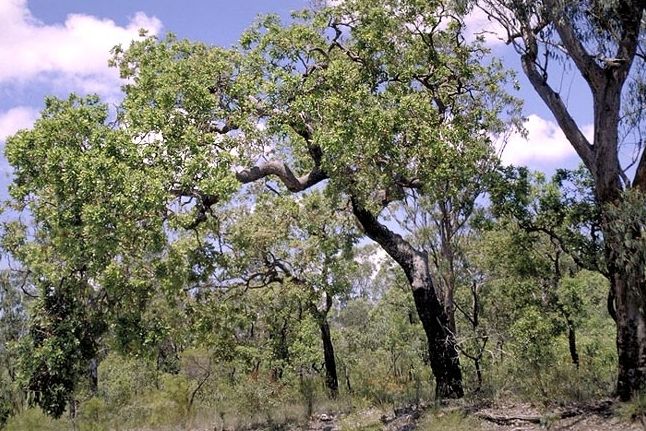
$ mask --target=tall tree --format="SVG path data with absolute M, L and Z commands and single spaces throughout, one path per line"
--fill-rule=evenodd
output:
M 240 185 L 261 181 L 295 194 L 315 186 L 324 188 L 334 202 L 348 202 L 367 236 L 376 241 L 405 271 L 426 336 L 438 397 L 460 397 L 463 393 L 458 354 L 446 311 L 437 296 L 426 254 L 387 226 L 379 214 L 384 205 L 403 198 L 408 190 L 429 195 L 457 177 L 475 176 L 494 161 L 490 136 L 505 129 L 501 117 L 515 114 L 518 105 L 501 90 L 509 76 L 498 62 L 485 63 L 483 46 L 464 43 L 457 20 L 443 1 L 390 0 L 378 3 L 366 0 L 347 0 L 337 5 L 296 13 L 292 24 L 284 27 L 275 16 L 265 17 L 241 37 L 241 47 L 227 50 L 179 40 L 149 38 L 124 50 L 117 48 L 113 62 L 126 80 L 125 97 L 114 122 L 94 98 L 54 102 L 31 131 L 23 131 L 7 142 L 7 155 L 16 172 L 11 196 L 37 214 L 37 231 L 63 258 L 66 273 L 80 274 L 93 295 L 104 282 L 132 278 L 124 268 L 130 257 L 159 254 L 175 229 L 196 229 L 210 217 L 212 205 L 228 202 Z M 20 247 L 24 263 L 33 265 L 26 247 Z M 139 281 L 137 291 L 145 291 L 151 285 Z
M 565 135 L 593 177 L 595 194 L 601 208 L 606 261 L 617 315 L 617 344 L 619 363 L 617 390 L 620 397 L 626 399 L 646 385 L 646 305 L 643 293 L 646 288 L 645 266 L 642 235 L 646 219 L 636 218 L 626 222 L 631 205 L 625 203 L 626 191 L 630 189 L 632 195 L 638 194 L 643 202 L 646 191 L 646 154 L 643 150 L 646 121 L 644 114 L 646 95 L 645 67 L 646 47 L 645 3 L 641 0 L 594 0 L 584 1 L 562 0 L 525 1 L 509 0 L 482 0 L 478 4 L 506 30 L 508 39 L 520 56 L 523 70 L 535 90 L 553 114 Z M 593 103 L 594 135 L 591 143 L 585 136 L 554 81 L 553 63 L 555 59 L 572 64 L 590 91 Z M 620 150 L 631 146 L 634 157 L 622 157 Z M 634 172 L 632 180 L 628 177 Z

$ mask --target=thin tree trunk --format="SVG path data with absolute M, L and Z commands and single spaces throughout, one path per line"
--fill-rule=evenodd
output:
M 568 331 L 568 343 L 569 351 L 573 365 L 578 369 L 580 364 L 578 350 L 577 352 L 576 337 L 576 333 L 574 325 L 572 321 L 568 319 L 567 321 Z
M 381 224 L 374 215 L 360 205 L 357 199 L 352 197 L 353 212 L 365 231 L 366 235 L 379 244 L 399 265 L 406 275 L 412 289 L 415 306 L 427 338 L 430 362 L 431 368 L 436 380 L 436 395 L 437 399 L 446 398 L 463 398 L 462 376 L 454 333 L 450 329 L 450 323 L 445 309 L 438 299 L 430 274 L 427 255 L 415 249 L 402 237 Z
M 88 366 L 89 390 L 92 395 L 96 395 L 98 391 L 98 361 L 95 356 L 95 358 L 90 359 Z
M 326 386 L 331 398 L 336 398 L 338 394 L 338 382 L 336 364 L 335 356 L 331 336 L 329 324 L 325 318 L 320 325 L 322 344 L 323 342 L 324 357 L 326 372 Z
M 288 322 L 285 320 L 279 329 L 274 328 L 270 333 L 270 337 L 272 338 L 273 346 L 273 355 L 275 359 L 279 361 L 279 363 L 275 365 L 272 370 L 272 377 L 274 380 L 278 380 L 282 379 L 284 371 L 284 366 L 289 360 L 289 347 L 287 341 Z

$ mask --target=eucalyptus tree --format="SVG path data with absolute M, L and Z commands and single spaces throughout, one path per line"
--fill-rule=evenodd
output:
M 534 89 L 550 110 L 572 146 L 592 175 L 596 197 L 601 207 L 603 233 L 607 266 L 617 312 L 617 346 L 619 357 L 617 392 L 624 400 L 646 384 L 646 337 L 642 328 L 646 323 L 643 292 L 645 288 L 642 230 L 646 219 L 627 220 L 623 213 L 631 213 L 630 207 L 622 210 L 627 192 L 642 199 L 646 189 L 646 154 L 643 150 L 645 125 L 644 109 L 646 97 L 645 73 L 646 47 L 645 3 L 641 0 L 584 1 L 554 0 L 532 1 L 483 0 L 478 3 L 487 14 L 503 26 L 508 42 L 513 46 L 520 57 L 523 70 Z M 588 140 L 560 91 L 558 73 L 552 73 L 560 65 L 573 68 L 575 74 L 590 90 L 594 123 L 593 141 Z
M 438 397 L 460 397 L 463 393 L 458 354 L 446 311 L 437 296 L 426 254 L 391 228 L 379 216 L 381 209 L 412 191 L 430 195 L 455 179 L 475 176 L 495 159 L 490 137 L 503 130 L 502 117 L 515 115 L 517 104 L 501 90 L 509 76 L 498 62 L 487 63 L 482 45 L 465 43 L 458 20 L 445 2 L 347 0 L 338 4 L 296 13 L 291 24 L 283 26 L 275 16 L 264 17 L 242 36 L 239 48 L 224 49 L 167 37 L 161 40 L 151 37 L 114 52 L 113 64 L 120 69 L 125 96 L 115 119 L 108 118 L 106 107 L 93 98 L 52 99 L 32 130 L 21 132 L 7 141 L 7 155 L 16 172 L 11 192 L 17 208 L 28 208 L 34 214 L 35 232 L 18 238 L 13 249 L 25 266 L 42 276 L 43 289 L 56 290 L 62 280 L 74 280 L 75 289 L 110 309 L 133 292 L 146 292 L 153 287 L 145 265 L 132 265 L 139 259 L 162 254 L 175 230 L 194 230 L 210 218 L 214 205 L 229 202 L 242 183 L 264 182 L 270 187 L 297 194 L 313 187 L 324 188 L 333 203 L 348 203 L 367 236 L 377 242 L 405 271 L 426 336 Z

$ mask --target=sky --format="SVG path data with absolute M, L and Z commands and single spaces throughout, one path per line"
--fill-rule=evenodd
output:
M 138 36 L 138 30 L 143 27 L 151 34 L 162 35 L 171 31 L 179 37 L 225 46 L 233 45 L 241 33 L 260 13 L 276 13 L 288 18 L 290 11 L 306 7 L 310 0 L 27 0 L 0 0 L 0 109 L 0 147 L 3 151 L 6 138 L 20 129 L 30 127 L 38 116 L 46 95 L 65 97 L 70 93 L 97 93 L 106 101 L 116 104 L 120 99 L 119 82 L 116 70 L 107 67 L 110 49 L 117 44 L 125 45 Z M 579 163 L 576 155 L 551 115 L 520 72 L 518 55 L 494 36 L 498 29 L 481 13 L 475 13 L 466 20 L 472 34 L 486 29 L 494 34 L 487 39 L 493 54 L 502 58 L 505 65 L 518 71 L 521 88 L 518 96 L 525 100 L 527 139 L 517 135 L 511 137 L 502 156 L 504 162 L 524 165 L 550 173 L 557 167 L 574 167 Z M 586 91 L 570 72 L 557 70 L 560 75 L 561 94 L 588 138 L 592 136 L 591 103 Z M 0 196 L 6 196 L 7 185 L 10 181 L 10 169 L 3 154 L 0 158 Z

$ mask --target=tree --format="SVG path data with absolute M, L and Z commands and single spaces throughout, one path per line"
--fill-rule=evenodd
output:
M 283 27 L 275 16 L 265 17 L 242 36 L 240 48 L 226 50 L 168 37 L 162 40 L 149 38 L 126 49 L 116 48 L 113 63 L 120 68 L 125 96 L 115 120 L 108 120 L 106 108 L 91 98 L 49 102 L 49 107 L 31 131 L 23 131 L 7 141 L 7 155 L 16 172 L 11 196 L 36 214 L 36 231 L 62 255 L 67 270 L 83 276 L 91 286 L 101 286 L 105 272 L 118 272 L 141 293 L 151 286 L 144 273 L 132 274 L 134 260 L 161 253 L 175 230 L 200 228 L 216 204 L 224 205 L 242 184 L 265 181 L 272 187 L 297 193 L 313 187 L 324 187 L 333 202 L 350 202 L 353 213 L 368 237 L 377 242 L 405 271 L 426 336 L 438 397 L 460 397 L 463 393 L 458 355 L 446 311 L 436 295 L 427 256 L 378 218 L 381 208 L 403 197 L 407 190 L 429 195 L 458 176 L 475 176 L 495 159 L 490 136 L 503 131 L 502 115 L 516 115 L 517 104 L 501 90 L 509 76 L 496 61 L 486 65 L 482 45 L 465 43 L 453 12 L 441 1 L 392 0 L 378 4 L 365 0 L 354 0 L 294 14 L 294 23 Z M 32 265 L 28 253 L 23 251 L 22 262 Z
M 640 246 L 645 219 L 632 219 L 626 229 L 623 218 L 616 214 L 631 211 L 623 208 L 627 189 L 642 196 L 646 191 L 646 154 L 643 150 L 645 83 L 644 79 L 646 39 L 644 11 L 646 6 L 642 0 L 588 1 L 553 0 L 533 1 L 506 1 L 482 0 L 478 4 L 506 30 L 507 38 L 520 56 L 523 70 L 535 90 L 550 110 L 569 141 L 594 179 L 594 191 L 601 208 L 605 257 L 617 315 L 617 347 L 619 359 L 617 392 L 622 399 L 628 399 L 633 393 L 646 385 L 646 336 L 641 329 L 646 323 L 643 292 L 646 287 L 646 279 Z M 589 89 L 593 100 L 594 134 L 592 143 L 588 140 L 551 79 L 554 59 L 572 64 Z M 619 149 L 633 145 L 633 160 L 623 159 Z M 631 167 L 635 169 L 633 179 L 629 179 Z M 629 266 L 625 263 L 639 261 Z
M 29 334 L 21 339 L 21 378 L 32 393 L 31 399 L 52 415 L 61 416 L 80 376 L 85 375 L 89 364 L 96 356 L 99 340 L 106 330 L 110 319 L 122 311 L 145 302 L 152 283 L 148 265 L 140 265 L 144 257 L 159 251 L 165 239 L 162 223 L 163 200 L 153 199 L 155 179 L 130 164 L 136 145 L 119 131 L 107 125 L 108 109 L 94 97 L 80 98 L 72 96 L 67 100 L 47 99 L 45 109 L 32 131 L 20 133 L 7 141 L 7 157 L 18 170 L 10 189 L 13 209 L 30 216 L 6 221 L 3 226 L 3 246 L 29 276 L 38 298 L 30 315 Z M 132 199 L 134 191 L 139 191 L 141 199 Z
M 357 235 L 348 211 L 338 210 L 321 192 L 311 191 L 296 201 L 290 196 L 255 196 L 253 209 L 238 208 L 229 229 L 231 255 L 226 274 L 234 280 L 242 280 L 240 288 L 247 289 L 261 288 L 277 284 L 284 285 L 287 292 L 291 285 L 300 291 L 300 307 L 308 311 L 319 327 L 326 373 L 326 384 L 330 395 L 335 398 L 338 393 L 337 369 L 328 316 L 335 298 L 347 293 L 350 287 L 349 276 L 353 270 L 353 245 Z M 287 360 L 287 349 L 284 332 L 287 328 L 286 322 L 279 332 L 279 350 Z

